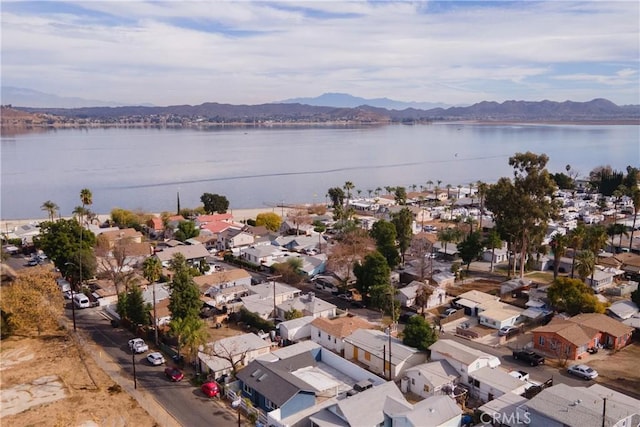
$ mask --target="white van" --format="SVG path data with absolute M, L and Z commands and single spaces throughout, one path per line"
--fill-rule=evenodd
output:
M 78 308 L 89 308 L 90 306 L 90 302 L 88 298 L 85 294 L 81 293 L 75 293 L 73 296 L 73 302 L 77 309 Z

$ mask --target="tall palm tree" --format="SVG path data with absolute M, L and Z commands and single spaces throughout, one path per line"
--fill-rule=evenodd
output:
M 593 253 L 594 259 L 594 267 L 591 273 L 591 283 L 594 284 L 595 265 L 597 261 L 597 255 L 600 251 L 605 246 L 607 241 L 607 237 L 606 228 L 601 225 L 598 225 L 587 228 L 587 235 L 585 241 L 586 247 Z
M 571 273 L 571 278 L 574 278 L 575 267 L 576 263 L 576 258 L 579 250 L 582 249 L 584 242 L 586 238 L 586 227 L 580 223 L 574 230 L 572 230 L 569 236 L 569 245 L 573 250 L 572 264 Z
M 379 196 L 381 191 L 382 191 L 382 188 L 381 187 L 377 187 L 375 190 L 375 195 L 378 196 Z
M 634 213 L 633 220 L 630 237 L 629 244 L 629 251 L 631 251 L 636 225 L 636 219 L 638 215 L 638 211 L 640 207 L 640 189 L 636 188 L 631 191 L 630 196 L 632 200 L 634 208 Z
M 446 186 L 447 192 L 447 197 L 449 200 L 450 196 L 450 193 L 452 186 L 451 184 L 447 184 Z
M 430 191 L 432 187 L 434 182 L 431 180 L 429 180 L 426 182 L 428 190 Z
M 560 260 L 566 253 L 567 245 L 569 242 L 569 237 L 559 233 L 554 235 L 551 241 L 551 246 L 553 250 L 554 260 L 554 279 L 556 279 L 558 275 L 559 270 Z
M 350 181 L 346 181 L 343 187 L 347 194 L 347 199 L 350 199 L 351 197 L 351 190 L 355 188 L 355 185 Z
M 89 206 L 93 204 L 92 193 L 89 189 L 85 188 L 80 191 L 80 198 L 82 205 L 83 210 L 87 209 L 87 206 Z M 84 216 L 83 214 L 81 225 L 82 226 L 84 227 Z
M 59 206 L 51 200 L 48 200 L 41 205 L 41 210 L 46 211 L 51 222 L 53 222 L 56 214 L 59 210 Z
M 156 283 L 161 276 L 162 272 L 162 265 L 160 260 L 156 256 L 152 256 L 144 260 L 143 267 L 143 275 L 151 284 L 153 291 L 153 315 L 154 319 L 153 325 L 155 333 L 155 341 L 158 345 L 158 331 L 157 322 L 156 299 Z
M 488 188 L 487 184 L 481 181 L 477 181 L 476 186 L 477 184 L 478 192 L 478 196 L 480 200 L 480 212 L 479 225 L 479 229 L 482 233 L 482 222 L 484 210 L 484 197 L 486 194 Z
M 458 184 L 457 187 L 458 191 L 457 192 L 457 199 L 460 199 L 460 196 L 462 185 Z
M 205 344 L 207 337 L 205 325 L 203 321 L 197 317 L 187 317 L 183 318 L 175 318 L 171 320 L 169 324 L 171 333 L 178 340 L 178 358 L 182 349 L 185 348 L 186 352 L 190 359 L 195 355 L 199 346 Z

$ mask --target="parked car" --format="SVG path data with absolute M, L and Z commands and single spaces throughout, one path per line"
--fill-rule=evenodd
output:
M 151 352 L 147 357 L 147 359 L 151 365 L 157 366 L 161 365 L 165 363 L 165 360 L 162 354 L 158 352 Z
M 598 375 L 597 371 L 590 367 L 586 365 L 582 364 L 574 365 L 569 367 L 567 371 L 568 373 L 582 378 L 586 380 L 590 380 L 595 379 Z
M 519 329 L 515 326 L 504 326 L 499 329 L 498 334 L 500 336 L 512 336 L 518 333 Z
M 201 390 L 206 396 L 211 398 L 219 395 L 220 391 L 217 383 L 213 381 L 202 383 Z
M 442 313 L 441 317 L 445 318 L 450 316 L 457 312 L 457 309 L 453 308 L 448 308 Z
M 527 363 L 531 366 L 537 366 L 545 363 L 544 357 L 532 351 L 526 350 L 522 350 L 518 351 L 513 351 L 512 355 L 515 360 L 521 360 Z
M 135 338 L 128 341 L 129 349 L 135 352 L 136 353 L 143 353 L 149 350 L 148 346 L 144 341 L 143 339 L 139 338 Z
M 170 379 L 170 380 L 174 382 L 178 382 L 182 380 L 184 377 L 184 373 L 179 368 L 175 367 L 166 367 L 164 371 L 166 377 Z

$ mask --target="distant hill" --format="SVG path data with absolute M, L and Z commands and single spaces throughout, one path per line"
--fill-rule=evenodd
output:
M 119 102 L 94 100 L 75 97 L 63 97 L 30 89 L 7 86 L 2 86 L 0 90 L 1 96 L 1 101 L 3 105 L 10 105 L 20 107 L 53 108 L 72 108 L 95 107 L 115 107 L 129 104 Z
M 56 108 L 19 108 L 20 110 L 35 113 L 45 113 L 66 118 L 100 120 L 110 123 L 120 122 L 125 117 L 129 123 L 144 121 L 150 123 L 181 123 L 185 120 L 191 123 L 200 122 L 227 123 L 231 122 L 254 123 L 267 121 L 293 123 L 355 122 L 366 123 L 377 123 L 400 122 L 405 123 L 462 120 L 488 121 L 555 122 L 640 122 L 640 105 L 619 106 L 605 99 L 595 99 L 589 102 L 519 101 L 508 101 L 501 103 L 484 101 L 467 107 L 454 107 L 423 110 L 411 108 L 403 110 L 389 110 L 384 108 L 365 106 L 354 108 L 343 108 L 280 103 L 281 104 L 238 105 L 207 103 L 194 106 L 184 105 L 161 107 L 130 106 L 124 107 L 92 107 L 68 109 Z
M 296 103 L 315 106 L 320 106 L 339 107 L 352 108 L 359 107 L 364 105 L 373 107 L 382 108 L 389 110 L 403 110 L 410 108 L 425 110 L 436 108 L 445 108 L 451 106 L 443 103 L 417 102 L 408 102 L 398 101 L 387 98 L 380 98 L 368 99 L 354 96 L 344 93 L 326 93 L 317 97 L 311 98 L 296 98 L 284 100 L 279 102 L 287 104 Z

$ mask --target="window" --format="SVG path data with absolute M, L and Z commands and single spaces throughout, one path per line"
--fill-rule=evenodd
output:
M 243 383 L 243 391 L 249 395 L 252 395 L 252 388 L 250 387 L 245 383 Z
M 426 384 L 423 387 L 423 391 L 425 392 L 429 392 L 430 390 L 430 386 Z
M 334 344 L 338 343 L 337 342 L 337 340 L 334 336 Z
M 364 357 L 365 360 L 370 361 L 371 359 L 371 354 L 369 352 L 365 352 Z
M 331 337 L 332 336 L 328 335 L 327 336 L 328 341 L 331 341 Z
M 411 384 L 414 385 L 415 385 L 415 378 L 411 378 Z
M 270 410 L 273 410 L 278 408 L 277 405 L 276 405 L 268 399 L 265 398 L 265 407 Z
M 545 341 L 544 336 L 540 336 L 539 339 L 539 345 L 544 347 L 545 345 Z
M 318 335 L 319 339 L 321 336 L 321 332 L 322 331 L 318 330 Z

